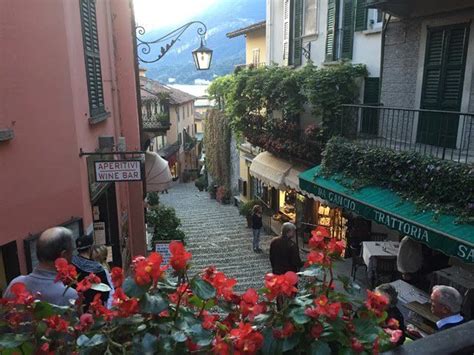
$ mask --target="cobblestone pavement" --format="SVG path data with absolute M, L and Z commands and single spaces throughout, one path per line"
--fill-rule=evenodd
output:
M 210 265 L 215 265 L 217 269 L 223 272 L 229 277 L 237 278 L 236 292 L 242 292 L 251 287 L 258 289 L 263 287 L 264 274 L 271 271 L 268 253 L 270 241 L 274 237 L 262 232 L 260 244 L 265 253 L 257 254 L 252 251 L 252 236 L 251 229 L 247 228 L 245 218 L 239 215 L 238 210 L 234 205 L 223 205 L 209 198 L 208 192 L 199 192 L 193 183 L 175 185 L 169 190 L 169 194 L 160 194 L 160 203 L 176 208 L 176 212 L 182 223 L 182 229 L 186 235 L 187 249 L 193 254 L 191 275 Z

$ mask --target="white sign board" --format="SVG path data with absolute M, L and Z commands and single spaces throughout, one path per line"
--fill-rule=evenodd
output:
M 94 161 L 95 169 L 95 176 L 96 182 L 109 182 L 132 181 L 141 181 L 142 179 L 141 160 L 114 160 L 110 161 Z
M 95 222 L 93 223 L 94 231 L 94 241 L 96 245 L 105 245 L 106 243 L 106 239 L 105 222 Z
M 168 264 L 171 257 L 171 254 L 169 250 L 169 245 L 171 242 L 172 241 L 168 241 L 164 242 L 159 242 L 155 244 L 155 251 L 159 253 L 162 256 L 163 260 L 161 265 L 166 265 Z

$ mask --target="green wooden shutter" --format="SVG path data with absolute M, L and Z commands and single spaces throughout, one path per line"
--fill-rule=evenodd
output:
M 363 31 L 367 29 L 368 11 L 367 7 L 366 6 L 367 0 L 356 0 L 355 19 L 355 31 Z
M 293 21 L 293 64 L 297 66 L 302 64 L 302 45 L 303 39 L 302 41 L 303 29 L 303 16 L 304 0 L 294 0 Z
M 80 0 L 81 21 L 82 25 L 84 51 L 89 101 L 90 116 L 93 117 L 105 112 L 104 96 L 101 69 L 99 46 L 95 0 Z
M 337 4 L 339 0 L 328 0 L 328 4 L 327 27 L 326 50 L 326 61 L 335 61 L 336 44 L 337 45 L 335 38 L 336 38 L 337 20 L 338 17 L 337 14 L 338 7 Z
M 380 78 L 376 77 L 365 78 L 364 93 L 364 104 L 374 105 L 379 103 L 379 79 Z
M 354 11 L 353 0 L 343 0 L 343 28 L 342 43 L 341 58 L 348 59 L 352 59 L 353 47 L 354 25 L 353 16 L 354 18 Z

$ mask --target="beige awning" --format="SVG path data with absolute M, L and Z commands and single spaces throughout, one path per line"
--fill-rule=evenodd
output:
M 285 178 L 288 172 L 291 168 L 291 164 L 285 160 L 277 158 L 268 152 L 262 152 L 255 157 L 252 162 L 250 166 L 250 174 L 254 177 L 262 181 L 268 185 L 282 190 L 286 189 L 284 184 Z
M 172 177 L 169 166 L 167 161 L 157 154 L 153 152 L 146 152 L 145 155 L 146 187 L 147 192 L 157 192 L 165 190 L 171 187 Z

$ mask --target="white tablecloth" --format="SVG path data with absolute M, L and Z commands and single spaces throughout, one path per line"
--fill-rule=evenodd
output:
M 379 241 L 366 241 L 362 243 L 362 255 L 364 262 L 367 266 L 367 271 L 370 280 L 372 278 L 376 269 L 377 257 L 392 257 L 396 258 L 398 253 L 398 249 L 399 243 L 389 241 L 385 242 Z

